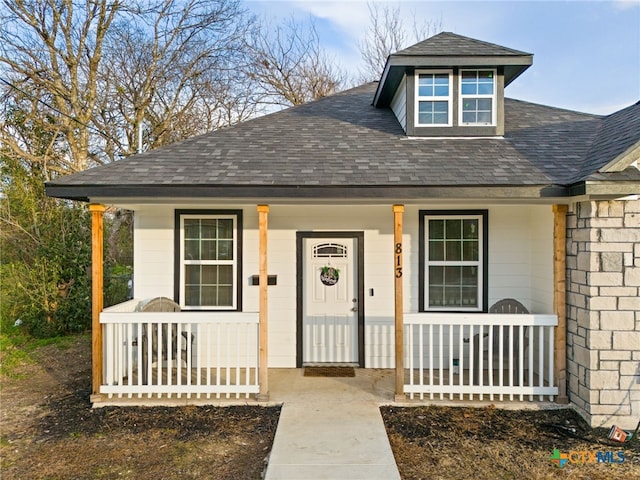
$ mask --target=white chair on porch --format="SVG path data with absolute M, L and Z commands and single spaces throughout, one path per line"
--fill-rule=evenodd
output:
M 166 361 L 169 359 L 167 342 L 168 324 L 151 324 L 151 356 L 150 360 L 153 365 L 159 361 Z M 150 299 L 142 300 L 138 305 L 136 310 L 142 312 L 181 312 L 181 306 L 167 297 L 156 297 Z M 148 325 L 143 323 L 142 334 L 142 348 L 143 370 L 143 383 L 148 385 L 148 372 L 147 368 L 149 359 Z M 177 360 L 178 336 L 178 325 L 174 323 L 171 327 L 171 357 L 173 361 Z M 186 363 L 188 354 L 188 333 L 183 331 L 181 334 L 183 338 L 181 341 L 181 360 Z M 160 353 L 158 350 L 158 335 L 160 329 L 162 336 L 162 342 L 160 346 Z M 194 336 L 192 333 L 191 338 L 191 343 L 193 346 Z
M 479 333 L 473 336 L 474 362 L 473 381 L 474 385 L 479 385 L 480 379 L 480 353 L 482 353 L 482 362 L 483 370 L 489 368 L 489 341 L 491 341 L 492 361 L 492 369 L 499 368 L 500 354 L 500 327 L 493 326 L 490 339 L 490 332 L 484 332 L 482 340 Z M 520 328 L 523 328 L 523 340 L 526 336 L 526 327 L 513 326 L 513 339 L 510 338 L 510 331 L 509 327 L 503 327 L 502 331 L 503 353 L 502 357 L 503 363 L 503 368 L 508 370 L 509 365 L 513 365 L 513 382 L 518 383 L 519 361 L 519 350 Z M 489 308 L 489 313 L 496 314 L 529 314 L 527 308 L 520 302 L 511 298 L 506 298 L 497 302 Z M 513 345 L 513 357 L 509 357 L 509 347 L 510 341 Z M 489 379 L 485 377 L 483 384 Z M 504 376 L 503 371 L 498 374 Z M 496 384 L 496 378 L 493 383 Z

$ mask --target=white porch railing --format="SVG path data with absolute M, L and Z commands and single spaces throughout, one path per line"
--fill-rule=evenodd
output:
M 496 396 L 501 401 L 506 398 L 533 401 L 536 395 L 541 402 L 547 395 L 551 401 L 558 391 L 554 383 L 554 328 L 557 324 L 557 315 L 466 314 L 421 313 L 404 315 L 405 343 L 405 379 L 404 390 L 412 399 L 416 394 L 421 399 L 434 397 L 464 400 L 466 395 L 470 401 L 477 395 L 481 401 L 487 394 L 492 402 Z
M 227 398 L 259 393 L 258 372 L 258 313 L 222 312 L 131 312 L 130 305 L 122 304 L 101 312 L 100 321 L 103 326 L 103 357 L 104 361 L 103 380 L 100 393 L 107 394 L 109 398 L 138 397 L 161 398 L 202 396 L 220 398 L 223 394 Z

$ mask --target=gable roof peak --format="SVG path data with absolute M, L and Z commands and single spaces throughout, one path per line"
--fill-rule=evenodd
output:
M 532 64 L 532 54 L 449 32 L 441 32 L 418 43 L 390 55 L 387 59 L 378 88 L 372 103 L 379 108 L 388 106 L 405 74 L 415 68 L 502 68 L 505 88 Z
M 391 57 L 398 56 L 530 56 L 531 54 L 492 43 L 468 37 L 450 32 L 441 32 L 430 37 L 411 46 L 392 54 Z

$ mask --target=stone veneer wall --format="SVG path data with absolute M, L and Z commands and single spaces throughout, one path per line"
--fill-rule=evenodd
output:
M 640 200 L 623 201 L 595 201 L 576 203 L 567 215 L 567 375 L 569 400 L 583 417 L 594 426 L 608 426 L 615 424 L 625 428 L 634 428 L 640 417 Z

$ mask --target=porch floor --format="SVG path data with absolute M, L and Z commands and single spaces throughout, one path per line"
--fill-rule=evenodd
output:
M 481 401 L 476 398 L 472 400 L 460 400 L 457 394 L 450 400 L 448 394 L 441 400 L 439 394 L 434 395 L 434 399 L 425 398 L 421 401 L 416 394 L 415 399 L 409 399 L 399 402 L 395 401 L 395 369 L 373 369 L 355 368 L 356 377 L 304 377 L 304 369 L 286 368 L 270 368 L 269 373 L 269 401 L 258 402 L 252 394 L 248 399 L 244 394 L 239 397 L 222 395 L 217 399 L 215 394 L 208 398 L 204 395 L 199 396 L 186 394 L 148 398 L 146 394 L 139 396 L 135 393 L 131 398 L 114 396 L 110 398 L 105 395 L 92 399 L 94 407 L 126 405 L 167 406 L 194 405 L 218 405 L 222 406 L 251 404 L 258 405 L 280 405 L 286 402 L 307 400 L 320 397 L 330 397 L 334 403 L 348 402 L 351 397 L 363 395 L 381 405 L 393 403 L 400 406 L 414 406 L 418 404 L 429 404 L 480 407 L 498 403 L 500 408 L 513 409 L 543 409 L 554 408 L 557 404 L 547 401 L 503 401 L 491 400 L 485 395 L 486 400 Z M 448 385 L 449 379 L 448 370 L 443 370 L 443 383 Z M 157 376 L 154 370 L 150 384 L 157 384 Z M 182 369 L 181 377 L 184 381 L 187 377 L 186 369 Z M 438 376 L 434 369 L 434 383 L 438 383 Z M 460 381 L 458 375 L 454 375 L 454 385 Z M 405 374 L 405 383 L 409 381 L 409 370 Z M 137 383 L 137 376 L 133 375 L 132 385 Z M 196 376 L 192 375 L 192 383 L 196 384 Z M 175 380 L 176 372 L 174 368 L 172 374 Z M 466 374 L 463 382 L 469 382 Z M 423 378 L 427 379 L 428 371 Z M 487 372 L 485 369 L 485 385 Z M 560 404 L 559 408 L 566 407 Z

